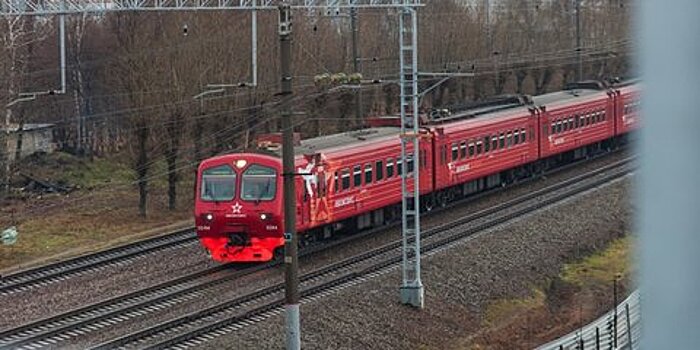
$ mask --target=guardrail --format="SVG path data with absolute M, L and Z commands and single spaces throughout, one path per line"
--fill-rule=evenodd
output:
M 640 296 L 639 290 L 637 290 L 615 308 L 595 321 L 567 335 L 539 347 L 535 350 L 583 350 L 587 349 L 604 350 L 632 350 L 640 348 L 641 328 L 641 319 Z

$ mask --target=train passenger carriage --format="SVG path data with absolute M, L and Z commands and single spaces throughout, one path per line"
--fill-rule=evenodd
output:
M 596 82 L 582 82 L 569 86 L 563 91 L 532 97 L 521 95 L 505 96 L 467 105 L 437 109 L 421 115 L 420 135 L 403 135 L 419 138 L 419 149 L 415 150 L 409 144 L 408 155 L 418 152 L 419 164 L 401 164 L 401 131 L 398 117 L 370 118 L 370 128 L 303 140 L 295 139 L 296 228 L 302 245 L 328 238 L 339 233 L 352 233 L 399 220 L 401 211 L 401 175 L 419 172 L 422 211 L 475 193 L 537 174 L 545 170 L 617 145 L 631 131 L 639 127 L 638 107 L 639 85 L 632 83 L 606 86 Z M 246 262 L 267 261 L 280 254 L 284 246 L 281 149 L 281 134 L 259 135 L 257 149 L 251 152 L 219 156 L 202 161 L 197 174 L 195 215 L 196 229 L 201 242 L 215 260 L 223 262 Z
M 536 160 L 538 156 L 538 145 L 536 140 L 537 120 L 532 109 L 519 97 L 505 97 L 501 102 L 488 102 L 486 107 L 477 106 L 456 113 L 450 119 L 456 120 L 433 127 L 435 135 L 434 149 L 442 156 L 436 156 L 435 189 L 441 190 L 458 185 L 462 186 L 447 192 L 447 199 L 442 193 L 438 193 L 438 201 L 443 202 L 459 195 L 466 195 L 501 184 L 505 179 L 501 179 L 501 172 L 508 169 L 513 169 Z
M 639 84 L 630 84 L 617 87 L 615 91 L 616 95 L 616 114 L 618 119 L 616 121 L 616 135 L 623 135 L 631 132 L 639 128 L 641 124 L 639 113 L 640 105 L 640 95 Z
M 590 150 L 581 146 L 597 147 L 601 141 L 612 138 L 615 134 L 615 111 L 613 94 L 595 81 L 583 83 L 569 85 L 566 90 L 562 91 L 533 97 L 533 101 L 540 110 L 540 158 L 545 158 L 563 154 L 568 151 L 576 150 L 572 157 L 579 158 Z

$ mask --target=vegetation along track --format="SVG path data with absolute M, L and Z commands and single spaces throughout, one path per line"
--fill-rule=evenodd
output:
M 182 349 L 198 345 L 215 337 L 240 329 L 282 312 L 284 304 L 284 285 L 280 283 L 257 291 L 125 336 L 99 345 L 96 349 L 133 348 L 171 348 Z M 423 233 L 422 255 L 430 255 L 445 249 L 477 234 L 573 196 L 624 177 L 632 171 L 631 158 L 561 182 L 431 229 Z M 369 251 L 329 265 L 301 276 L 302 302 L 307 302 L 387 272 L 399 266 L 402 258 L 400 239 Z
M 66 260 L 22 271 L 4 276 L 0 280 L 0 296 L 28 290 L 66 279 L 70 277 L 128 261 L 149 254 L 166 249 L 177 248 L 197 242 L 193 228 L 188 228 L 167 234 L 119 246 L 105 250 L 80 256 Z
M 28 324 L 0 333 L 0 347 L 23 348 L 34 348 L 64 342 L 68 339 L 112 326 L 118 323 L 125 322 L 168 307 L 197 298 L 205 290 L 246 275 L 278 265 L 278 261 L 246 268 L 213 278 L 213 274 L 230 268 L 232 266 L 224 265 L 178 278 L 141 290 L 81 308 L 59 315 Z M 383 227 L 335 241 L 329 245 L 325 245 L 302 250 L 302 255 L 306 256 L 333 246 L 343 244 L 348 240 L 355 239 L 363 236 L 375 234 L 387 227 Z M 611 167 L 607 166 L 589 174 L 604 172 Z M 509 201 L 507 205 L 512 205 L 517 202 Z M 564 185 L 569 182 L 564 182 L 559 185 Z M 521 201 L 528 198 L 520 198 Z

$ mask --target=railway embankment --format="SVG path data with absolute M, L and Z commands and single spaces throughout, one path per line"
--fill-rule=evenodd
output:
M 629 178 L 601 187 L 507 224 L 494 227 L 488 232 L 457 246 L 424 259 L 423 280 L 426 286 L 426 308 L 420 311 L 398 304 L 399 270 L 395 271 L 333 294 L 302 305 L 302 340 L 304 349 L 456 349 L 481 348 L 506 349 L 531 348 L 593 319 L 610 307 L 613 297 L 602 281 L 629 253 L 618 246 L 628 241 L 624 238 L 630 230 L 633 216 L 629 195 L 632 180 Z M 241 349 L 278 348 L 283 342 L 283 314 L 202 344 L 202 348 Z M 620 285 L 621 299 L 630 283 L 629 270 L 621 268 L 623 275 Z M 560 318 L 547 319 L 544 315 L 558 314 Z

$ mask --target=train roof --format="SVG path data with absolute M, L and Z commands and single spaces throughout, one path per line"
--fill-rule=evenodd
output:
M 582 101 L 591 97 L 597 97 L 606 94 L 606 90 L 584 89 L 572 89 L 570 90 L 566 90 L 554 92 L 536 96 L 533 97 L 533 102 L 538 106 L 548 106 L 548 105 Z
M 328 135 L 307 139 L 301 141 L 301 145 L 295 147 L 295 154 L 312 154 L 331 151 L 337 149 L 351 148 L 358 145 L 387 140 L 400 134 L 400 127 L 374 127 L 336 134 Z

